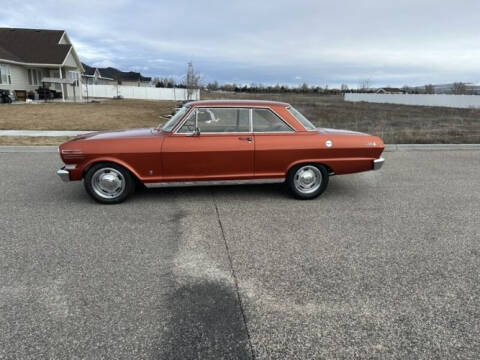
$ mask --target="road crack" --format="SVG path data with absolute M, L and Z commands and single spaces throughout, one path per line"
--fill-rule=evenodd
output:
M 242 317 L 250 349 L 252 359 L 255 360 L 255 355 L 248 326 L 245 312 L 239 289 L 238 279 L 233 266 L 233 262 L 223 226 L 216 201 L 214 192 L 212 190 L 212 198 L 216 213 L 218 223 L 220 228 L 226 251 L 233 280 L 234 280 L 234 284 L 237 295 L 238 303 Z

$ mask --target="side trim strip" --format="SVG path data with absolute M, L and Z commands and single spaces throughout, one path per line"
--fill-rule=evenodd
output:
M 260 184 L 283 183 L 285 180 L 285 178 L 267 178 L 265 179 L 256 179 L 234 180 L 224 180 L 202 181 L 190 181 L 168 182 L 145 183 L 143 184 L 148 188 L 179 187 L 202 186 L 230 185 L 256 184 Z

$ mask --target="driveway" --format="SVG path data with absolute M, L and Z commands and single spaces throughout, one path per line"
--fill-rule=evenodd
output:
M 473 359 L 480 357 L 480 181 L 480 151 L 415 151 L 386 153 L 386 163 L 381 171 L 332 178 L 326 194 L 313 201 L 296 201 L 283 194 L 280 186 L 258 186 L 143 190 L 119 206 L 100 206 L 86 196 L 81 183 L 64 184 L 54 175 L 61 162 L 55 153 L 0 153 L 0 358 L 23 358 L 202 359 L 415 358 Z

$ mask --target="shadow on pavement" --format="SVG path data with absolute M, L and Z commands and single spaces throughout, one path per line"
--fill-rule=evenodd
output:
M 170 308 L 171 316 L 160 337 L 154 358 L 161 359 L 250 359 L 251 355 L 245 326 L 234 289 L 229 287 L 224 284 L 210 281 L 205 281 L 200 283 L 190 284 L 182 286 L 173 293 L 170 300 Z

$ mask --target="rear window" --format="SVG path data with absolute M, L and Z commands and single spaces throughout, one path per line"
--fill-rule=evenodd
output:
M 293 130 L 281 119 L 275 114 L 271 111 L 267 109 L 253 109 L 253 119 L 252 117 L 253 124 L 253 128 L 254 132 L 292 132 Z

